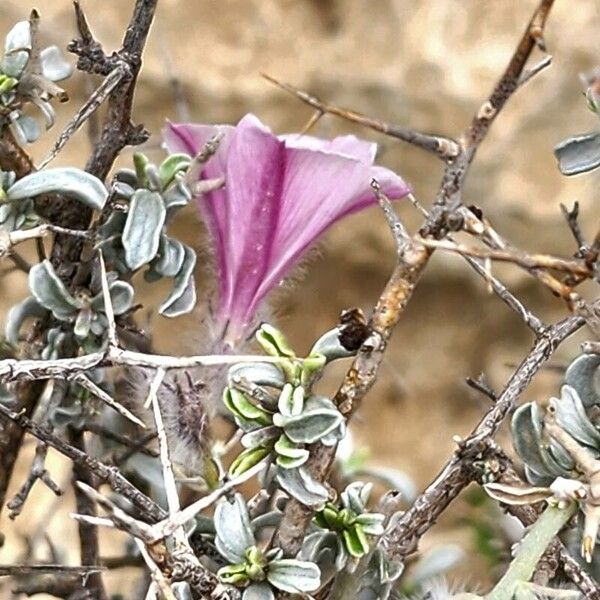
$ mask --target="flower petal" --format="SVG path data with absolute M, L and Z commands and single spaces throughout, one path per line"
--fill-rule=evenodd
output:
M 193 157 L 198 154 L 206 143 L 219 133 L 223 135 L 216 153 L 208 161 L 202 172 L 202 179 L 216 179 L 224 176 L 226 171 L 226 164 L 229 146 L 236 128 L 228 125 L 209 126 L 205 125 L 168 123 L 163 132 L 164 145 L 170 153 L 184 153 Z M 219 295 L 222 299 L 230 294 L 228 286 L 228 251 L 227 247 L 228 221 L 228 203 L 225 189 L 219 189 L 204 195 L 198 199 L 198 204 L 201 214 L 215 245 L 215 258 L 219 276 Z
M 370 184 L 372 178 L 377 178 L 384 193 L 394 199 L 404 197 L 410 190 L 402 179 L 387 169 L 370 165 L 343 155 L 305 149 L 287 148 L 286 152 L 285 179 L 283 184 L 281 213 L 272 248 L 270 268 L 257 293 L 256 301 L 260 300 L 285 277 L 287 272 L 305 250 L 328 228 L 346 215 L 356 212 L 377 202 Z
M 220 306 L 224 316 L 231 318 L 232 325 L 247 326 L 255 313 L 260 297 L 256 294 L 259 284 L 268 276 L 272 258 L 272 243 L 278 229 L 283 199 L 282 192 L 285 164 L 285 146 L 254 115 L 248 115 L 239 122 L 232 140 L 227 158 L 226 185 L 228 208 L 228 253 L 229 269 L 227 275 L 229 279 L 228 296 L 221 298 Z M 232 329 L 233 336 L 240 333 Z
M 287 148 L 302 148 L 312 150 L 318 150 L 333 154 L 339 154 L 354 158 L 366 164 L 371 165 L 375 158 L 378 144 L 361 140 L 355 136 L 351 135 L 338 136 L 332 140 L 326 140 L 307 135 L 289 134 L 279 137 L 284 140 Z

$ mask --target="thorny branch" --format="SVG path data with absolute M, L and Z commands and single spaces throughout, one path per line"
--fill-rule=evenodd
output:
M 400 318 L 434 250 L 421 243 L 421 239 L 442 239 L 449 231 L 462 229 L 464 220 L 459 211 L 466 174 L 478 148 L 503 106 L 519 86 L 528 59 L 536 45 L 545 51 L 542 31 L 554 0 L 541 0 L 517 46 L 507 68 L 490 95 L 477 112 L 468 128 L 458 138 L 458 151 L 446 165 L 441 184 L 432 209 L 420 230 L 420 236 L 404 237 L 398 248 L 398 262 L 375 307 L 369 323 L 371 334 L 364 342 L 335 397 L 335 401 L 341 412 L 349 418 L 358 408 L 362 400 L 375 381 L 392 330 Z M 294 556 L 299 549 L 313 514 L 311 510 L 292 498 L 286 506 L 284 517 L 275 537 L 274 544 L 282 547 L 289 556 Z M 534 354 L 534 358 L 526 358 L 520 376 L 518 371 L 509 383 L 502 398 L 489 422 L 485 435 L 491 435 L 497 427 L 497 416 L 503 418 L 520 393 L 529 382 L 535 370 L 531 370 L 531 363 L 535 364 L 552 346 L 547 343 Z M 325 481 L 333 463 L 336 450 L 317 443 L 311 450 L 308 469 L 316 480 Z M 457 473 L 452 465 L 448 472 L 443 472 L 436 482 L 444 485 L 447 478 L 449 482 Z M 306 102 L 313 102 L 311 96 L 294 88 L 286 88 Z M 570 324 L 577 323 L 576 329 L 584 323 L 577 316 Z M 317 101 L 311 105 L 322 112 L 323 104 Z M 347 111 L 338 110 L 334 113 L 345 118 Z M 478 441 L 483 430 L 481 425 L 476 432 Z M 393 541 L 404 542 L 404 538 L 399 536 Z M 351 113 L 350 120 L 356 120 Z

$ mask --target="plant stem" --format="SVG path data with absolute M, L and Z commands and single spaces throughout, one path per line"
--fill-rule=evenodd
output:
M 485 596 L 485 600 L 511 600 L 518 584 L 530 580 L 540 559 L 553 539 L 574 514 L 576 510 L 576 504 L 572 503 L 564 509 L 556 506 L 549 506 L 532 526 L 519 544 L 517 551 L 509 567 L 503 576 L 490 593 Z

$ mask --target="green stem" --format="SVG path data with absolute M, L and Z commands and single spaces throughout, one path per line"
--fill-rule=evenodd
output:
M 520 543 L 513 559 L 506 572 L 490 593 L 485 596 L 485 600 L 512 600 L 517 585 L 522 582 L 528 582 L 531 578 L 540 559 L 553 539 L 574 514 L 576 509 L 576 504 L 572 503 L 564 509 L 556 506 L 550 506 L 542 513 L 538 519 L 530 528 Z

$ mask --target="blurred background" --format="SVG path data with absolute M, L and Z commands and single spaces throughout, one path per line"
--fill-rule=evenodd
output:
M 146 150 L 160 157 L 160 132 L 164 119 L 233 124 L 247 112 L 254 112 L 277 133 L 301 130 L 312 111 L 261 78 L 264 71 L 330 101 L 397 124 L 453 136 L 464 128 L 506 65 L 536 3 L 526 0 L 161 0 L 138 86 L 134 116 L 154 133 Z M 467 435 L 487 407 L 487 400 L 467 388 L 463 378 L 484 372 L 496 390 L 500 390 L 533 341 L 529 331 L 503 303 L 487 292 L 484 284 L 460 258 L 437 252 L 394 334 L 380 377 L 352 426 L 356 445 L 369 447 L 372 463 L 405 471 L 420 489 L 430 482 L 453 450 L 452 435 Z M 592 237 L 597 226 L 597 179 L 593 176 L 566 180 L 557 170 L 551 148 L 568 135 L 596 128 L 595 116 L 586 111 L 578 74 L 594 68 L 599 58 L 600 5 L 593 0 L 557 1 L 545 34 L 553 59 L 552 67 L 529 83 L 508 104 L 485 141 L 468 180 L 464 202 L 478 205 L 501 233 L 524 249 L 570 255 L 575 248 L 558 206 L 580 200 L 584 233 Z M 302 352 L 324 331 L 334 326 L 341 309 L 357 306 L 369 312 L 394 264 L 394 247 L 383 217 L 376 208 L 343 221 L 323 238 L 319 254 L 306 263 L 301 279 L 274 300 L 277 323 Z M 493 527 L 472 491 L 455 503 L 422 544 L 426 549 L 442 542 L 460 544 L 470 558 L 451 574 L 455 581 L 484 584 L 487 580 L 486 556 L 482 544 L 483 528 L 472 524 L 478 520 Z M 349 132 L 379 142 L 379 162 L 401 174 L 413 187 L 417 198 L 427 206 L 433 199 L 441 174 L 440 162 L 421 151 L 331 117 L 322 118 L 312 133 L 326 137 Z M 0 528 L 7 536 L 0 563 L 15 561 L 23 547 L 23 535 L 46 523 L 58 504 L 42 486 L 13 525 L 3 512 Z M 92 28 L 108 52 L 117 48 L 134 0 L 82 0 Z M 493 272 L 548 323 L 566 315 L 566 306 L 517 268 L 498 265 Z M 171 321 L 160 318 L 152 324 L 158 350 L 177 354 L 192 353 L 199 346 L 197 314 Z M 37 0 L 44 40 L 63 46 L 76 34 L 69 0 Z M 72 102 L 59 108 L 60 123 L 32 149 L 37 160 L 43 157 L 65 123 L 97 83 L 77 73 L 66 84 Z M 209 260 L 199 222 L 192 208 L 174 223 L 180 237 L 200 250 L 200 264 Z M 18 273 L 0 281 L 0 315 L 26 295 L 25 279 Z M 68 144 L 55 163 L 83 166 L 90 145 L 84 130 Z M 555 393 L 560 379 L 558 368 L 540 372 L 522 400 Z M 26 17 L 31 7 L 21 0 L 2 0 L 0 33 Z M 67 500 L 48 527 L 63 540 L 76 533 L 66 514 L 72 508 Z M 550 364 L 559 368 L 577 354 L 579 337 L 561 347 Z M 397 207 L 402 219 L 413 232 L 421 221 L 416 211 L 407 201 Z M 335 365 L 323 385 L 333 391 L 346 366 Z M 68 480 L 68 464 L 56 458 L 53 466 Z M 149 307 L 162 295 L 153 288 L 144 300 Z M 25 474 L 30 457 L 23 456 L 19 466 Z M 110 577 L 116 592 L 122 573 Z M 209 288 L 199 281 L 199 295 Z

